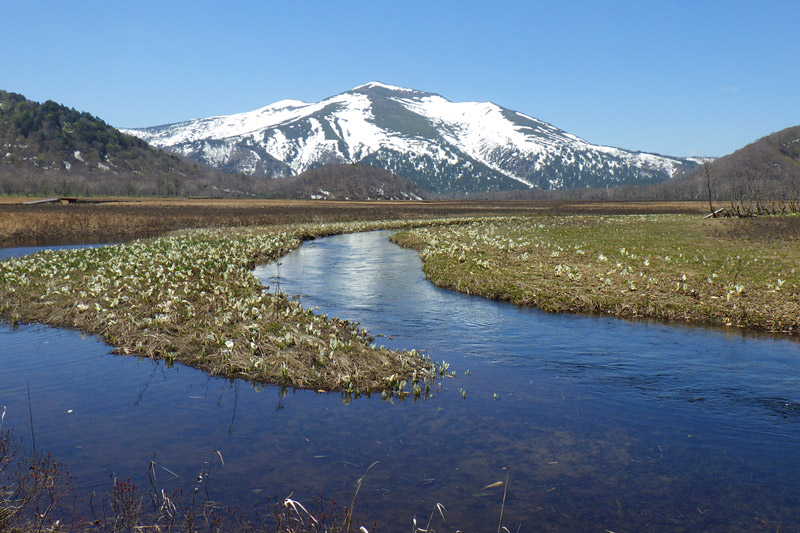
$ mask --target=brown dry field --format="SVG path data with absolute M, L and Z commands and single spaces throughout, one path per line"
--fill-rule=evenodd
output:
M 480 216 L 554 214 L 611 214 L 706 213 L 707 205 L 702 202 L 575 202 L 553 201 L 470 201 L 466 200 L 403 202 L 375 202 L 243 199 L 164 199 L 91 198 L 89 202 L 69 205 L 49 204 L 23 205 L 36 198 L 0 197 L 0 247 L 64 244 L 121 242 L 137 238 L 150 237 L 178 229 L 204 227 L 243 227 L 282 224 L 437 218 L 460 216 Z

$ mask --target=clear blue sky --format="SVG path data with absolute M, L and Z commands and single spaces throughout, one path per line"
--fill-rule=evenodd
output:
M 314 102 L 372 80 L 438 93 L 453 101 L 490 101 L 541 119 L 594 143 L 679 156 L 723 155 L 773 131 L 800 124 L 800 0 L 743 1 L 419 1 L 178 1 L 30 1 L 4 2 L 0 24 L 0 87 L 42 102 L 48 99 L 91 113 L 118 127 L 138 127 L 251 110 L 288 97 Z

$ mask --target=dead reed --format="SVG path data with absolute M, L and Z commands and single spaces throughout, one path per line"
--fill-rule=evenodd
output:
M 267 500 L 262 510 L 254 516 L 244 517 L 233 508 L 221 505 L 200 492 L 177 490 L 170 492 L 160 488 L 152 476 L 150 488 L 142 488 L 128 479 L 111 479 L 107 490 L 84 502 L 83 495 L 71 485 L 71 477 L 65 465 L 44 454 L 27 455 L 9 430 L 0 433 L 0 531 L 7 533 L 39 533 L 72 532 L 79 533 L 142 532 L 150 531 L 191 533 L 198 532 L 250 531 L 254 533 L 334 533 L 369 532 L 352 514 L 352 507 L 338 508 L 336 502 L 319 500 L 309 511 L 304 505 L 290 496 Z M 205 464 L 203 473 L 209 469 Z
M 601 214 L 703 212 L 703 203 L 655 202 L 606 203 L 594 202 L 505 202 L 447 201 L 425 202 L 361 202 L 278 200 L 199 200 L 161 199 L 117 201 L 107 203 L 64 205 L 21 205 L 25 199 L 0 198 L 0 247 L 7 246 L 117 242 L 152 237 L 181 228 L 232 227 L 246 227 L 282 224 L 297 224 L 481 216 L 590 213 Z

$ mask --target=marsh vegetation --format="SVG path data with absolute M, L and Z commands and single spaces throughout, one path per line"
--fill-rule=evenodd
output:
M 270 228 L 189 230 L 151 240 L 94 248 L 39 252 L 30 256 L 0 261 L 0 316 L 12 323 L 37 322 L 98 334 L 121 353 L 180 362 L 222 376 L 302 388 L 343 391 L 347 396 L 374 393 L 407 395 L 407 383 L 418 397 L 426 382 L 444 371 L 415 352 L 397 352 L 372 344 L 370 334 L 351 323 L 311 312 L 284 294 L 262 286 L 250 271 L 256 264 L 270 262 L 300 245 L 304 240 L 325 235 L 414 225 L 422 222 L 384 222 L 306 225 Z M 462 223 L 461 218 L 423 223 Z
M 462 226 L 419 228 L 393 236 L 394 242 L 420 250 L 426 276 L 439 286 L 554 312 L 586 312 L 611 314 L 626 317 L 649 317 L 793 334 L 800 332 L 800 240 L 800 217 L 776 217 L 747 220 L 700 220 L 693 216 L 669 215 L 587 216 L 581 215 L 477 221 Z
M 311 497 L 320 480 L 342 475 L 326 461 L 358 466 L 343 499 L 353 497 L 352 482 L 375 457 L 390 453 L 394 461 L 372 470 L 377 482 L 362 497 L 369 517 L 390 521 L 380 512 L 392 510 L 394 526 L 411 520 L 410 502 L 418 498 L 417 525 L 444 520 L 433 503 L 443 501 L 456 523 L 495 523 L 503 487 L 497 488 L 497 462 L 516 465 L 508 511 L 509 523 L 545 524 L 553 530 L 599 523 L 612 528 L 666 524 L 689 530 L 744 523 L 755 513 L 795 524 L 788 488 L 796 467 L 788 457 L 777 465 L 754 462 L 771 443 L 738 439 L 775 430 L 788 432 L 797 410 L 793 395 L 777 385 L 751 390 L 759 376 L 744 375 L 751 387 L 737 393 L 742 377 L 715 356 L 729 348 L 725 341 L 713 341 L 713 374 L 677 384 L 663 376 L 679 377 L 670 361 L 692 361 L 681 345 L 676 352 L 650 354 L 650 340 L 636 341 L 635 325 L 609 326 L 612 321 L 570 316 L 570 324 L 555 326 L 560 317 L 528 311 L 512 334 L 493 336 L 517 311 L 486 324 L 474 301 L 461 295 L 449 312 L 439 312 L 427 331 L 401 334 L 410 351 L 386 339 L 392 350 L 375 345 L 358 325 L 317 314 L 272 287 L 265 289 L 251 273 L 252 265 L 273 261 L 312 237 L 385 228 L 407 228 L 394 239 L 421 252 L 427 276 L 441 286 L 556 312 L 573 311 L 662 318 L 796 333 L 800 223 L 793 217 L 701 221 L 698 216 L 593 213 L 603 207 L 586 204 L 558 216 L 539 211 L 535 216 L 293 224 L 183 230 L 144 240 L 92 249 L 51 252 L 0 262 L 0 308 L 8 322 L 44 322 L 98 334 L 127 354 L 187 363 L 217 375 L 305 388 L 343 391 L 346 397 L 370 391 L 396 397 L 424 390 L 424 381 L 448 370 L 410 350 L 415 345 L 458 362 L 459 379 L 425 405 L 361 401 L 341 407 L 328 423 L 311 418 L 309 411 L 328 410 L 331 399 L 311 392 L 293 399 L 297 413 L 251 407 L 250 428 L 223 442 L 227 473 L 237 483 L 258 464 L 259 481 L 249 474 L 243 491 L 286 481 L 267 467 L 274 460 L 290 473 L 290 491 L 300 486 L 303 495 L 280 499 L 266 511 L 271 520 L 250 527 L 273 531 L 357 530 L 344 508 L 316 507 Z M 194 500 L 115 482 L 99 516 L 107 529 L 158 525 L 165 530 L 209 529 L 232 519 L 208 497 Z M 757 492 L 756 481 L 742 481 L 743 463 L 775 479 L 772 491 L 739 513 L 731 512 L 727 487 L 737 483 Z M 734 347 L 732 359 L 769 360 L 768 348 Z M 643 421 L 653 409 L 666 413 L 653 435 Z M 486 343 L 456 343 L 471 326 Z M 704 478 L 726 480 L 711 487 L 697 478 L 695 464 L 704 464 Z M 686 440 L 687 425 L 707 439 L 695 446 Z M 455 478 L 458 486 L 440 499 L 437 487 Z M 621 335 L 634 347 L 631 358 L 619 352 Z M 504 366 L 480 360 L 508 351 Z M 754 419 L 732 435 L 730 419 Z M 241 456 L 232 452 L 236 442 L 254 442 Z M 282 448 L 280 459 L 262 449 L 274 442 Z M 395 468 L 414 480 L 397 487 Z M 395 326 L 369 325 L 374 333 L 393 333 Z M 791 375 L 789 363 L 764 375 Z M 513 347 L 492 349 L 502 338 L 514 338 Z M 379 272 L 398 265 L 393 257 L 377 267 Z M 361 428 L 356 447 L 349 439 L 353 427 Z M 153 430 L 173 424 L 165 411 L 155 418 L 167 420 Z M 569 334 L 571 326 L 579 328 L 586 343 Z M 612 333 L 591 333 L 590 322 L 603 331 L 617 326 Z M 558 345 L 561 353 L 546 355 L 548 344 Z M 452 316 L 457 324 L 443 325 L 437 319 Z M 568 338 L 579 344 L 563 353 Z M 403 311 L 397 319 L 405 323 L 412 313 Z M 264 432 L 283 436 L 262 441 Z M 431 306 L 411 301 L 408 309 Z M 709 430 L 708 417 L 722 427 Z M 706 453 L 724 446 L 727 454 Z M 314 521 L 327 516 L 325 529 Z M 86 530 L 105 530 L 87 522 Z M 705 333 L 691 334 L 702 344 Z
M 492 202 L 488 201 L 382 202 L 267 200 L 181 199 L 114 199 L 106 203 L 90 203 L 70 205 L 23 205 L 29 198 L 0 196 L 0 246 L 18 246 L 81 243 L 105 243 L 157 236 L 177 229 L 200 228 L 234 228 L 279 225 L 387 220 L 444 218 L 448 217 L 593 213 L 606 214 L 657 213 L 704 213 L 704 202 L 620 202 L 616 203 L 582 202 Z

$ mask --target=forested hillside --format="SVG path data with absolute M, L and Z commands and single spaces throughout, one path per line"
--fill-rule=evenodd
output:
M 732 153 L 691 171 L 683 178 L 661 186 L 664 193 L 696 199 L 708 199 L 710 193 L 712 201 L 717 202 L 717 207 L 726 207 L 742 214 L 764 213 L 789 209 L 793 211 L 800 209 L 800 126 L 794 126 L 766 136 Z
M 70 108 L 49 100 L 43 103 L 28 100 L 22 95 L 0 90 L 0 194 L 117 195 L 152 195 L 167 196 L 220 193 L 226 188 L 234 190 L 242 178 L 210 169 L 155 148 L 135 137 L 123 133 L 93 115 Z

